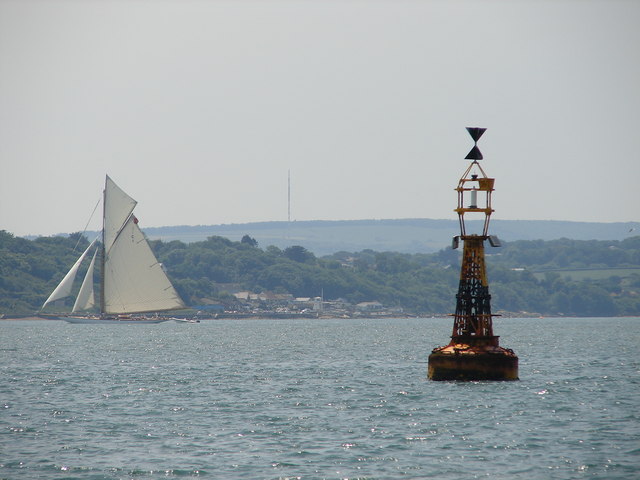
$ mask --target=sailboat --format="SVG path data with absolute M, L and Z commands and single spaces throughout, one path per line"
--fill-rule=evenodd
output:
M 133 213 L 137 202 L 116 185 L 107 174 L 104 188 L 102 242 L 96 246 L 98 238 L 94 240 L 87 248 L 43 304 L 41 311 L 51 302 L 70 296 L 78 269 L 91 250 L 95 246 L 93 257 L 77 296 L 71 313 L 62 315 L 39 314 L 43 317 L 62 319 L 72 323 L 159 323 L 169 319 L 157 316 L 159 312 L 188 308 L 171 283 L 138 225 L 138 220 Z M 101 264 L 100 276 L 99 315 L 82 314 L 78 312 L 96 307 L 93 284 L 94 268 L 97 256 Z M 143 315 L 155 312 L 155 316 Z

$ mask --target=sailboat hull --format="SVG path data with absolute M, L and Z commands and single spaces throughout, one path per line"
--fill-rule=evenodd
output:
M 50 315 L 42 314 L 38 317 L 51 320 L 63 320 L 69 323 L 78 324 L 108 324 L 112 325 L 117 324 L 157 324 L 171 320 L 171 318 L 141 317 L 130 316 L 124 317 L 109 317 L 107 318 L 95 316 Z
M 63 319 L 69 323 L 80 324 L 153 324 L 161 323 L 170 320 L 163 318 L 158 319 L 140 318 L 127 318 L 123 319 L 117 318 L 92 318 L 70 317 Z

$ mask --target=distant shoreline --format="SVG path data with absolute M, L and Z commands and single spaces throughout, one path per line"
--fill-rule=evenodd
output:
M 187 225 L 152 227 L 142 229 L 150 240 L 160 240 L 166 242 L 177 240 L 186 243 L 205 241 L 212 236 L 221 236 L 233 241 L 240 241 L 245 234 L 250 235 L 262 248 L 272 245 L 283 249 L 295 244 L 303 246 L 317 256 L 331 255 L 339 251 L 358 252 L 366 249 L 407 253 L 435 253 L 450 245 L 451 239 L 459 230 L 458 219 L 403 218 L 405 219 L 320 220 L 296 221 L 291 222 L 275 221 L 209 225 Z M 577 240 L 621 240 L 632 235 L 634 231 L 640 231 L 640 222 L 584 222 L 553 220 L 505 220 L 497 218 L 492 220 L 492 233 L 507 242 L 522 240 L 556 240 L 562 238 Z M 480 225 L 481 220 L 469 220 L 469 226 Z M 27 235 L 22 237 L 32 240 L 44 235 Z M 94 231 L 87 231 L 87 238 L 99 235 Z M 67 233 L 43 236 L 67 236 Z
M 238 314 L 220 314 L 222 315 L 207 317 L 202 317 L 197 320 L 205 321 L 226 320 L 230 319 L 237 320 L 273 320 L 294 319 L 337 320 L 351 320 L 358 319 L 365 320 L 388 319 L 406 319 L 411 318 L 428 320 L 433 319 L 443 319 L 452 318 L 452 315 L 377 315 L 345 317 L 334 316 L 296 315 L 280 315 L 276 314 L 272 315 Z M 582 319 L 595 318 L 640 318 L 640 316 L 632 315 L 624 315 L 608 317 L 595 316 L 591 317 L 587 316 L 569 316 L 531 315 L 503 314 L 497 318 L 519 319 L 536 319 L 540 318 L 561 319 L 571 319 L 578 318 Z M 48 319 L 32 315 L 13 315 L 0 317 L 0 323 L 6 321 L 51 321 L 54 319 Z M 181 318 L 179 315 L 174 318 Z M 65 321 L 63 320 L 53 320 L 56 321 Z

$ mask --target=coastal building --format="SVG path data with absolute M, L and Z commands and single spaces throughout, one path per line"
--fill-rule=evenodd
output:
M 384 306 L 380 302 L 376 301 L 370 301 L 366 302 L 361 302 L 356 305 L 356 310 L 363 313 L 378 312 L 384 310 Z

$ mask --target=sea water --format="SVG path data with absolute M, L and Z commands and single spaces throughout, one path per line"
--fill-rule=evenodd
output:
M 56 321 L 1 321 L 0 331 L 0 479 L 130 479 L 195 477 L 217 479 L 386 479 L 410 478 L 469 479 L 640 479 L 640 318 L 592 318 L 588 319 L 496 319 L 494 326 L 503 346 L 514 349 L 520 359 L 519 382 L 434 382 L 426 379 L 428 353 L 435 347 L 449 342 L 451 319 L 253 320 L 213 320 L 195 324 L 169 322 L 156 325 L 74 325 Z

